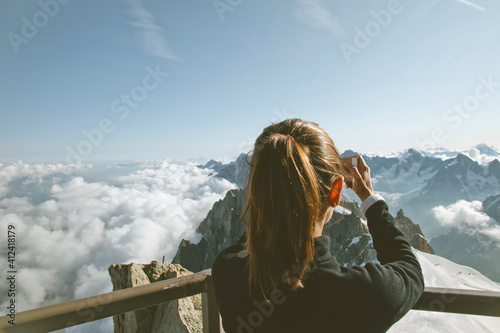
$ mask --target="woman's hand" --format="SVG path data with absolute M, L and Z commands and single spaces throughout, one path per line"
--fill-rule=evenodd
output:
M 350 170 L 352 177 L 352 182 L 346 184 L 348 187 L 352 188 L 359 198 L 363 201 L 374 193 L 372 186 L 370 174 L 370 168 L 366 164 L 364 160 L 361 155 L 354 155 L 351 157 L 357 157 L 358 161 L 358 167 L 351 166 Z

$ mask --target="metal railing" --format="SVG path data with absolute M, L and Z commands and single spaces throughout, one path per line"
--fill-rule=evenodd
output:
M 0 332 L 27 332 L 32 333 L 53 331 L 105 318 L 115 315 L 152 306 L 201 293 L 202 299 L 203 333 L 221 332 L 220 318 L 211 279 L 211 270 L 207 269 L 194 274 L 170 279 L 90 297 L 44 307 L 17 313 L 15 317 L 15 325 L 9 324 L 10 316 L 0 317 Z
M 500 317 L 500 292 L 476 290 L 454 289 L 450 289 L 430 287 L 426 287 L 424 292 L 412 309 L 417 310 L 431 311 L 464 314 L 479 315 Z
M 0 318 L 0 332 L 47 332 L 61 329 L 152 306 L 201 293 L 202 295 L 203 333 L 219 333 L 223 331 L 221 326 L 220 317 L 215 297 L 211 276 L 211 270 L 207 269 L 198 273 L 117 291 L 77 300 L 17 313 L 14 326 L 7 322 L 12 318 L 5 316 Z M 500 292 L 437 288 L 427 287 L 413 309 L 418 310 L 492 316 L 500 317 Z

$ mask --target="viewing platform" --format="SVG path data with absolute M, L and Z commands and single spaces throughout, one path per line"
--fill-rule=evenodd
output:
M 9 324 L 10 316 L 4 316 L 0 318 L 0 332 L 49 332 L 102 319 L 112 316 L 156 305 L 178 299 L 202 293 L 203 332 L 218 333 L 223 332 L 221 321 L 212 284 L 211 269 L 207 269 L 197 273 L 180 277 L 81 299 L 16 313 L 15 318 L 15 325 Z M 413 309 L 417 310 L 489 316 L 500 317 L 500 292 L 456 289 L 448 289 L 427 287 Z

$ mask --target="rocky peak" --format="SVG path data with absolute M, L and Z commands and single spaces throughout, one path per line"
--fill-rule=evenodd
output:
M 113 316 L 115 333 L 148 333 L 171 332 L 185 332 L 187 333 L 202 332 L 202 316 L 201 293 L 193 296 L 187 297 L 150 307 Z M 121 265 L 111 265 L 108 269 L 113 286 L 113 291 L 134 287 L 168 279 L 193 274 L 180 265 L 170 264 L 161 264 L 154 261 L 149 264 L 138 264 L 134 263 Z
M 498 152 L 487 145 L 483 143 L 482 143 L 472 147 L 475 148 L 482 154 L 484 154 L 490 156 L 500 156 L 500 152 L 499 154 Z
M 363 156 L 364 159 L 367 164 L 370 168 L 371 169 L 371 173 L 374 174 L 381 172 L 384 170 L 389 170 L 392 166 L 398 164 L 400 160 L 396 157 L 389 157 L 391 158 L 376 156 L 373 157 Z
M 340 156 L 345 157 L 347 157 L 358 154 L 358 153 L 351 150 L 347 150 L 343 152 Z
M 478 174 L 483 172 L 483 170 L 479 164 L 467 156 L 461 153 L 460 153 L 455 157 L 457 158 L 450 160 L 453 161 L 447 166 L 458 168 L 464 172 L 468 170 L 473 171 L 473 172 Z M 453 162 L 454 160 L 456 163 Z
M 424 157 L 423 155 L 416 150 L 412 148 L 411 148 L 409 149 L 408 150 L 408 154 L 406 160 L 413 163 L 418 162 L 420 162 Z
M 331 238 L 330 247 L 330 251 L 340 264 L 347 266 L 359 265 L 376 260 L 376 253 L 372 245 L 372 239 L 367 226 L 362 220 L 357 203 L 345 203 L 342 205 L 352 213 L 347 215 L 334 211 L 331 220 L 325 224 L 323 231 L 323 235 L 327 235 Z
M 231 182 L 235 184 L 240 188 L 245 188 L 247 184 L 249 175 L 250 167 L 249 163 L 251 159 L 251 155 L 244 154 L 240 154 L 238 158 L 234 161 L 230 163 L 221 170 L 216 176 L 217 177 L 226 179 Z
M 488 197 L 483 203 L 483 209 L 485 213 L 500 223 L 500 193 L 499 195 L 493 196 Z
M 198 167 L 202 169 L 210 169 L 216 172 L 220 172 L 221 170 L 227 166 L 228 165 L 226 165 L 219 161 L 213 160 L 211 160 L 204 165 L 199 165 Z
M 412 247 L 422 252 L 433 254 L 435 253 L 427 240 L 424 236 L 422 231 L 419 225 L 412 222 L 409 218 L 405 216 L 403 211 L 404 210 L 400 209 L 397 214 L 395 220 L 395 225 L 401 230 Z
M 397 177 L 400 173 L 404 173 L 409 172 L 412 167 L 416 164 L 422 164 L 424 160 L 424 156 L 417 151 L 413 149 L 409 149 L 402 157 L 402 158 L 399 164 L 396 169 L 395 174 Z
M 222 250 L 237 243 L 246 230 L 247 222 L 246 216 L 239 224 L 240 216 L 247 199 L 247 191 L 241 189 L 228 191 L 225 198 L 215 203 L 212 209 L 198 227 L 197 232 L 202 234 L 202 239 L 197 245 L 187 240 L 182 240 L 173 261 L 195 272 L 211 267 L 218 253 Z M 357 265 L 376 260 L 376 253 L 372 245 L 372 240 L 357 203 L 353 202 L 343 202 L 342 206 L 348 211 L 334 211 L 331 220 L 324 225 L 323 234 L 329 236 L 331 240 L 331 254 L 336 256 L 339 263 L 348 266 Z M 419 226 L 415 224 L 400 211 L 396 224 L 403 232 L 413 246 L 422 252 L 434 253 L 423 235 Z
M 207 215 L 207 217 L 201 222 L 196 231 L 203 236 L 197 245 L 187 240 L 182 240 L 179 245 L 177 253 L 173 259 L 173 263 L 181 264 L 184 267 L 195 272 L 211 267 L 218 253 L 222 250 L 236 243 L 246 230 L 246 218 L 239 223 L 240 216 L 247 199 L 247 191 L 240 189 L 228 191 L 224 199 L 217 201 Z
M 499 181 L 500 179 L 500 161 L 497 159 L 495 159 L 488 164 L 488 175 L 496 177 Z

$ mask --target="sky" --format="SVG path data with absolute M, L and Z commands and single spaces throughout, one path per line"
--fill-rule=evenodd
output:
M 500 101 L 500 19 L 500 2 L 482 0 L 360 1 L 280 0 L 151 1 L 131 0 L 123 1 L 65 0 L 14 1 L 0 0 L 0 163 L 24 162 L 67 163 L 171 158 L 184 159 L 230 159 L 251 149 L 253 142 L 265 126 L 288 118 L 297 117 L 316 122 L 329 133 L 340 150 L 350 149 L 361 152 L 435 148 L 467 149 L 479 143 L 500 147 L 498 132 Z

